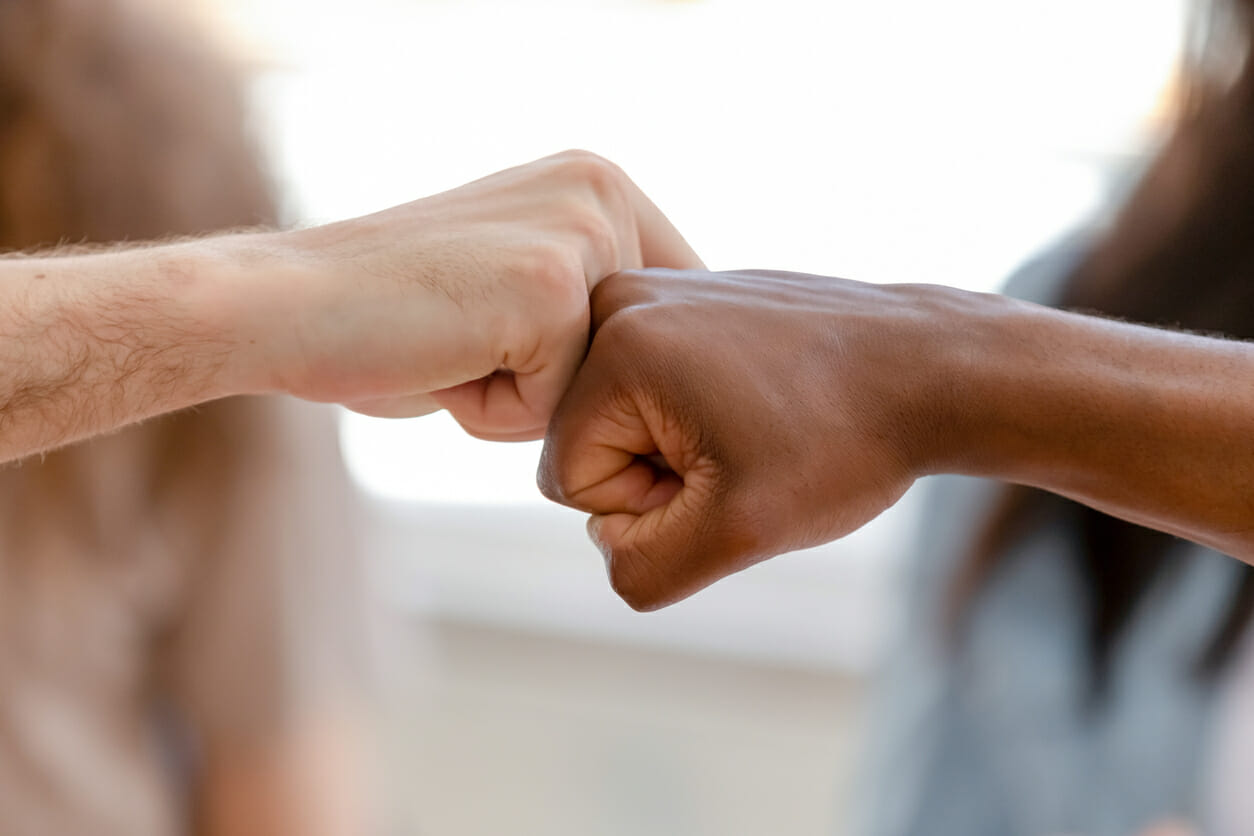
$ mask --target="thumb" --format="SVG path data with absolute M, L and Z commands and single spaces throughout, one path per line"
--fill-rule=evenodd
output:
M 633 609 L 640 612 L 654 611 L 687 595 L 675 595 L 676 585 L 672 577 L 676 568 L 675 555 L 668 550 L 660 548 L 656 537 L 657 517 L 666 511 L 662 508 L 643 515 L 616 513 L 590 516 L 587 527 L 589 537 L 602 553 L 610 586 L 619 597 Z M 646 529 L 654 529 L 652 536 Z
M 701 478 L 694 475 L 695 483 L 681 486 L 664 503 L 639 514 L 620 512 L 595 515 L 588 522 L 589 535 L 603 554 L 611 586 L 628 605 L 639 611 L 656 610 L 687 597 L 727 574 L 726 562 L 731 544 L 719 534 L 710 531 L 711 511 L 708 501 L 709 492 L 701 487 Z

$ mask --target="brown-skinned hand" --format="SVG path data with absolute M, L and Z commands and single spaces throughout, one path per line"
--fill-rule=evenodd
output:
M 932 384 L 912 357 L 928 345 L 916 335 L 931 306 L 947 304 L 944 288 L 875 286 L 816 276 L 771 272 L 708 273 L 691 271 L 626 271 L 603 281 L 592 294 L 593 338 L 587 358 L 550 423 L 539 473 L 540 488 L 549 498 L 592 514 L 588 531 L 604 554 L 612 586 L 633 609 L 650 610 L 673 603 L 727 575 L 783 552 L 823 543 L 853 531 L 895 502 L 919 474 L 920 451 L 931 427 L 926 416 L 903 411 L 893 390 L 908 386 L 916 397 Z M 914 349 L 900 350 L 909 331 Z

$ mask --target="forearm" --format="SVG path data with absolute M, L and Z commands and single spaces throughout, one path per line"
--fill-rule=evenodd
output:
M 186 243 L 82 254 L 0 258 L 0 462 L 13 460 L 172 410 L 248 389 L 246 339 L 230 306 L 238 304 L 247 260 L 223 238 Z
M 492 175 L 460 188 L 359 218 L 301 231 L 233 235 L 176 245 L 92 255 L 0 259 L 0 464 L 160 413 L 227 395 L 276 391 L 313 401 L 334 401 L 376 416 L 413 416 L 443 405 L 470 433 L 503 441 L 539 438 L 588 345 L 588 289 L 621 269 L 643 266 L 699 267 L 701 261 L 660 212 L 616 166 L 587 152 L 566 152 Z
M 1254 346 L 1076 315 L 993 297 L 973 297 L 956 349 L 941 350 L 951 364 L 948 427 L 930 470 L 986 476 L 1051 490 L 1126 519 L 1194 540 L 1247 560 L 1254 560 Z

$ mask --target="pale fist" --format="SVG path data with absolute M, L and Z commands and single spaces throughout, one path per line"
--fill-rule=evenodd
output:
M 288 280 L 249 297 L 257 306 L 258 330 L 282 336 L 264 366 L 279 370 L 271 387 L 311 400 L 336 401 L 375 416 L 411 416 L 443 406 L 473 435 L 498 440 L 537 439 L 586 350 L 589 324 L 588 293 L 602 278 L 621 269 L 644 266 L 697 267 L 701 262 L 670 223 L 618 167 L 588 152 L 568 152 L 498 173 L 450 191 L 351 221 L 275 236 L 283 243 Z

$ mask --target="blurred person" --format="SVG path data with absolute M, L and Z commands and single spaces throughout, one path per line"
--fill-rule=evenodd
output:
M 913 557 L 909 623 L 880 690 L 859 832 L 877 836 L 1078 833 L 1088 836 L 1123 836 L 1161 820 L 1196 821 L 1205 833 L 1240 834 L 1254 827 L 1254 808 L 1224 785 L 1252 771 L 1225 762 L 1223 743 L 1240 721 L 1231 703 L 1254 696 L 1233 672 L 1254 649 L 1247 635 L 1254 608 L 1254 570 L 1217 552 L 1110 515 L 1049 492 L 945 476 L 929 487 L 934 498 Z M 1211 8 L 1210 55 L 1200 55 L 1180 122 L 1108 229 L 1070 237 L 1012 277 L 1007 292 L 1031 300 L 1127 320 L 1246 340 L 1254 339 L 1254 109 L 1248 61 L 1254 3 L 1236 0 L 1228 8 Z M 1248 65 L 1235 81 L 1223 72 L 1232 48 Z M 1246 44 L 1218 43 L 1215 32 L 1242 32 Z M 1234 456 L 1248 455 L 1248 444 L 1231 449 Z M 1161 824 L 1164 833 L 1184 826 Z
M 326 408 L 257 398 L 232 398 L 161 418 L 0 471 L 0 830 L 7 834 L 358 834 L 371 831 L 364 715 L 366 686 L 360 554 L 356 553 L 352 501 L 338 456 L 333 415 Z M 249 132 L 238 78 L 191 33 L 130 0 L 11 0 L 0 4 L 0 249 L 153 238 L 277 222 L 275 196 Z
M 943 477 L 927 487 L 933 498 L 912 564 L 910 622 L 876 703 L 881 716 L 873 744 L 875 765 L 866 781 L 867 820 L 857 832 L 871 834 L 1127 834 L 1165 815 L 1203 819 L 1213 769 L 1217 711 L 1250 622 L 1254 583 L 1250 567 L 1162 532 L 1140 527 L 1051 493 L 1024 487 L 1000 487 L 961 477 Z M 1244 302 L 1250 293 L 1245 229 L 1221 217 L 1232 202 L 1223 182 L 1196 170 L 1177 180 L 1163 177 L 1208 144 L 1202 120 L 1178 132 L 1114 228 L 1096 241 L 1078 235 L 1027 266 L 1010 283 L 1006 292 L 1039 301 L 1242 339 L 1254 338 L 1254 308 Z M 1150 213 L 1170 214 L 1177 223 L 1150 236 L 1138 220 Z M 1254 144 L 1248 145 L 1248 165 L 1254 165 Z

